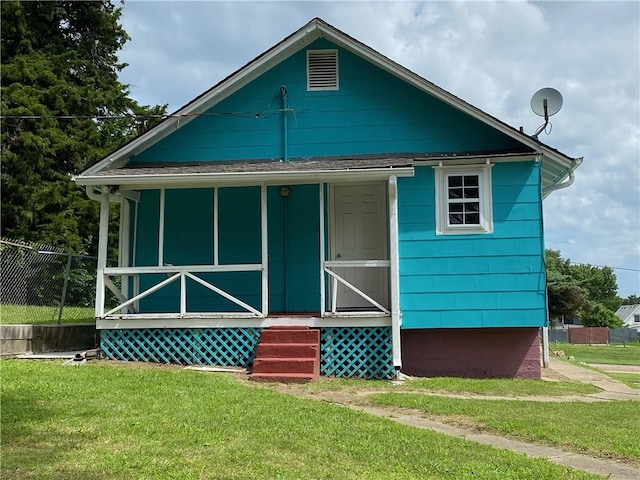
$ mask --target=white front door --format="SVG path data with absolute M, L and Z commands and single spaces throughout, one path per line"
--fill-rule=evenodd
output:
M 366 184 L 332 185 L 332 207 L 330 256 L 332 260 L 388 260 L 387 229 L 386 187 L 384 183 L 368 183 Z M 351 268 L 335 268 L 334 271 L 340 276 L 383 306 L 388 307 L 388 267 L 353 267 Z M 338 282 L 337 308 L 342 311 L 374 308 L 369 302 L 352 290 Z

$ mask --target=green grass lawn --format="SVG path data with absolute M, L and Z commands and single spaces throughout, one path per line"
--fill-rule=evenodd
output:
M 133 364 L 127 365 L 92 362 L 84 366 L 64 367 L 59 363 L 6 360 L 0 362 L 2 377 L 2 429 L 0 477 L 4 479 L 71 479 L 75 478 L 148 479 L 441 479 L 584 479 L 597 477 L 536 459 L 425 430 L 416 429 L 329 403 L 304 399 L 243 382 L 228 375 L 197 372 L 176 368 Z
M 391 392 L 366 397 L 373 403 L 379 405 L 403 407 L 421 410 L 447 423 L 475 426 L 478 430 L 516 437 L 528 441 L 550 445 L 596 456 L 622 459 L 640 463 L 640 443 L 638 439 L 638 409 L 640 403 L 635 401 L 595 402 L 537 402 L 513 400 L 484 400 L 444 398 L 412 393 Z
M 0 307 L 0 324 L 4 325 L 21 324 L 57 324 L 59 312 L 59 307 L 53 306 L 32 306 L 9 304 L 2 304 Z M 88 323 L 95 322 L 94 309 L 91 307 L 80 307 L 64 306 L 61 323 Z
M 565 352 L 565 357 L 574 356 L 576 362 L 593 363 L 598 363 L 628 365 L 640 365 L 640 343 L 601 345 L 590 345 L 568 344 L 554 344 L 550 345 L 550 350 L 561 350 Z

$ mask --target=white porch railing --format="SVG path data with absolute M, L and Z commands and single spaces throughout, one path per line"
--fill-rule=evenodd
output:
M 390 260 L 335 260 L 335 261 L 323 261 L 323 274 L 327 275 L 331 283 L 331 299 L 329 311 L 326 311 L 324 289 L 324 275 L 323 276 L 323 282 L 321 287 L 323 291 L 321 296 L 322 302 L 322 316 L 340 315 L 344 316 L 355 315 L 353 316 L 377 314 L 390 315 L 390 310 L 375 299 L 374 299 L 339 275 L 332 269 L 341 268 L 381 268 L 390 269 Z M 359 311 L 347 312 L 342 311 L 338 312 L 338 283 L 343 285 L 358 295 L 375 308 L 374 312 L 363 312 Z
M 128 311 L 132 311 L 135 318 L 143 318 L 146 314 L 139 314 L 137 305 L 140 300 L 148 296 L 172 283 L 180 281 L 180 293 L 179 312 L 166 312 L 169 316 L 174 317 L 178 314 L 181 319 L 191 316 L 257 317 L 262 318 L 266 317 L 265 306 L 261 305 L 262 311 L 257 309 L 211 283 L 201 278 L 197 274 L 229 272 L 250 272 L 263 270 L 263 264 L 237 264 L 235 265 L 201 265 L 179 266 L 145 267 L 119 267 L 103 269 L 104 286 L 114 293 L 121 303 L 117 306 L 105 312 L 105 292 L 100 292 L 98 318 L 104 318 L 129 316 Z M 243 312 L 187 312 L 187 278 L 192 280 L 242 308 Z M 115 286 L 110 277 L 116 276 L 132 277 L 134 286 L 133 296 L 129 298 Z M 139 280 L 141 274 L 166 274 L 167 278 L 139 293 Z M 163 314 L 148 314 L 156 318 Z

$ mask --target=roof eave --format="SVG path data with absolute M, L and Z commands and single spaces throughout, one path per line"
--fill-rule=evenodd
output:
M 391 176 L 402 177 L 409 177 L 414 175 L 414 167 L 393 167 L 362 169 L 324 170 L 289 171 L 273 172 L 239 172 L 205 173 L 160 174 L 134 175 L 87 175 L 74 177 L 74 181 L 80 185 L 87 186 L 124 186 L 131 189 L 181 188 L 197 188 L 217 186 L 228 186 L 274 184 L 294 184 L 328 182 L 351 180 L 365 181 L 386 179 Z

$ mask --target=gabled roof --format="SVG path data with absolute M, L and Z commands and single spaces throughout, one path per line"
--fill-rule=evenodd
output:
M 615 313 L 623 322 L 628 323 L 633 323 L 633 318 L 632 318 L 634 314 L 640 314 L 640 304 L 636 304 L 634 305 L 622 305 Z
M 583 158 L 572 158 L 546 145 L 462 100 L 388 58 L 364 44 L 318 18 L 314 18 L 307 24 L 181 108 L 150 130 L 134 139 L 86 169 L 74 178 L 78 183 L 83 184 L 83 177 L 91 177 L 102 171 L 121 167 L 127 163 L 129 157 L 137 154 L 158 142 L 246 85 L 268 70 L 318 39 L 323 38 L 341 47 L 426 93 L 515 139 L 539 154 L 542 161 L 543 192 L 547 194 L 554 190 L 570 184 L 573 180 L 573 172 L 580 164 Z M 568 178 L 569 182 L 562 183 Z

